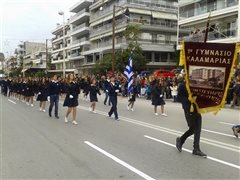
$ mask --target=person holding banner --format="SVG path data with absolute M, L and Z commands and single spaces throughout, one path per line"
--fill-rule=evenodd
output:
M 193 150 L 191 154 L 207 158 L 207 155 L 200 150 L 200 136 L 201 132 L 202 118 L 200 112 L 199 114 L 196 107 L 193 103 L 194 110 L 195 111 L 191 112 L 191 105 L 192 105 L 188 98 L 188 94 L 185 81 L 182 81 L 179 86 L 178 89 L 178 99 L 182 104 L 182 108 L 183 108 L 186 120 L 189 127 L 189 128 L 181 137 L 177 137 L 176 142 L 176 146 L 179 152 L 180 152 L 182 151 L 182 147 L 185 142 L 187 138 L 194 134 Z
M 128 99 L 129 102 L 127 108 L 129 110 L 134 111 L 133 107 L 136 100 L 136 96 L 138 93 L 137 86 L 134 78 L 133 82 L 132 93 L 130 93 L 129 100 Z

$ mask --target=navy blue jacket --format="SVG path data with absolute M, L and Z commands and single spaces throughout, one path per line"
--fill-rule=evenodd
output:
M 60 94 L 61 86 L 59 82 L 57 81 L 58 82 L 51 81 L 48 86 L 49 93 L 47 94 L 52 95 L 59 95 Z
M 118 92 L 117 94 L 116 90 L 119 90 L 120 91 L 119 85 L 115 84 L 113 85 L 111 82 L 108 84 L 107 91 L 109 95 L 110 96 L 117 97 Z

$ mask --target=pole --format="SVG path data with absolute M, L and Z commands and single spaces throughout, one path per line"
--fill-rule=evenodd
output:
M 211 12 L 210 12 L 207 23 L 206 28 L 205 34 L 204 43 L 208 42 L 207 41 L 209 29 L 209 25 L 210 21 Z
M 46 39 L 46 70 L 48 70 L 47 64 L 48 62 L 48 39 Z
M 112 29 L 112 71 L 114 74 L 115 66 L 115 5 L 113 5 L 113 14 Z
M 65 22 L 64 13 L 63 16 L 63 78 L 67 77 L 65 75 L 66 68 L 65 59 Z

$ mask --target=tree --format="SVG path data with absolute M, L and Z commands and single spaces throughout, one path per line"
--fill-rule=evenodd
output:
M 130 56 L 131 50 L 133 53 L 133 71 L 140 71 L 145 69 L 147 62 L 143 55 L 142 50 L 138 42 L 140 34 L 140 29 L 139 25 L 128 25 L 126 29 L 120 36 L 123 35 L 126 40 L 128 44 L 128 45 L 127 49 L 121 50 L 116 51 L 115 54 L 116 60 L 115 65 L 116 71 L 123 72 Z M 97 73 L 107 73 L 105 72 L 111 70 L 112 66 L 112 59 L 111 54 L 106 54 L 108 55 L 104 55 L 103 59 L 101 61 L 97 62 L 94 68 L 94 72 Z

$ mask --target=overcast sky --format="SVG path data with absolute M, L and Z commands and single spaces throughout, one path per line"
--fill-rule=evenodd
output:
M 13 54 L 15 49 L 20 41 L 24 41 L 45 42 L 45 39 L 49 39 L 52 38 L 51 31 L 55 28 L 57 23 L 62 23 L 63 19 L 62 16 L 58 15 L 58 10 L 63 10 L 65 13 L 65 19 L 69 18 L 71 14 L 69 11 L 70 8 L 80 0 L 0 0 L 0 37 L 0 52 L 2 48 L 2 50 L 7 56 Z

